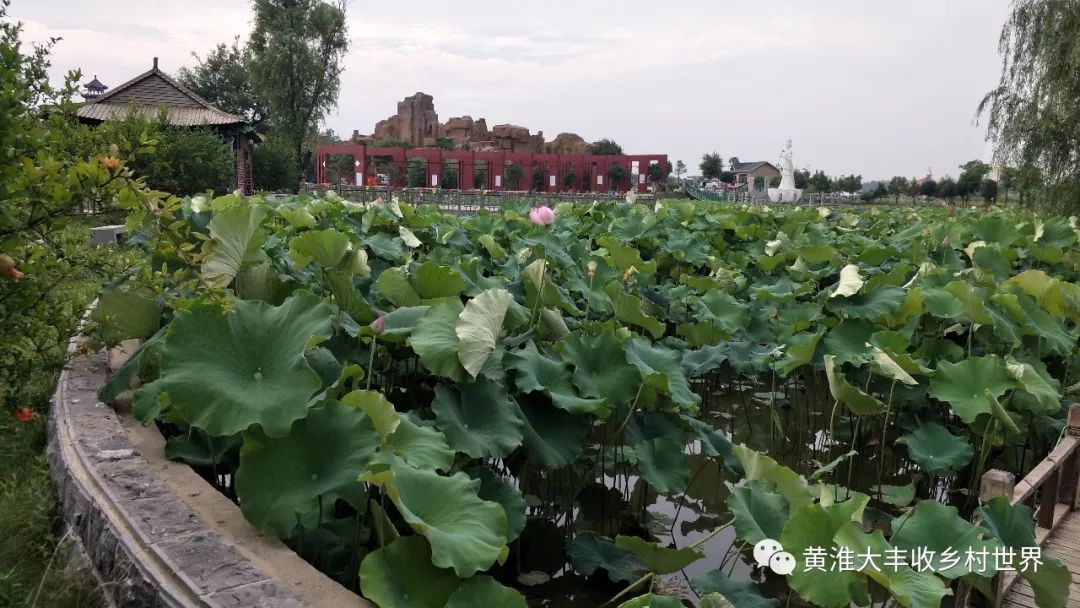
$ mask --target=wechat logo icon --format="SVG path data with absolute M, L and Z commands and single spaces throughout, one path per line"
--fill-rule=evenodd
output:
M 753 556 L 759 567 L 763 568 L 767 568 L 779 575 L 786 576 L 794 572 L 796 565 L 795 557 L 791 553 L 785 552 L 779 542 L 772 539 L 763 539 L 756 544 L 753 551 Z

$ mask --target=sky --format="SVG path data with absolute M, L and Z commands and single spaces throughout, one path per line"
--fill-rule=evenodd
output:
M 898 2 L 854 0 L 672 0 L 665 2 L 590 0 L 513 3 L 503 0 L 377 2 L 351 0 L 347 10 L 350 40 L 337 108 L 324 122 L 338 134 L 371 133 L 376 122 L 395 113 L 397 101 L 418 91 L 433 95 L 440 120 L 463 115 L 486 118 L 489 125 L 509 123 L 543 131 L 549 141 L 560 132 L 575 132 L 589 141 L 611 137 L 629 153 L 667 153 L 670 161 L 683 160 L 694 175 L 703 153 L 775 162 L 786 140 L 792 138 L 795 164 L 834 175 L 856 173 L 868 180 L 893 176 L 956 175 L 961 163 L 990 155 L 983 124 L 977 124 L 976 108 L 982 96 L 997 84 L 1001 68 L 996 43 L 1009 9 L 1009 0 L 913 0 Z M 191 55 L 250 32 L 251 10 L 248 0 L 14 0 L 8 14 L 24 23 L 25 40 L 61 37 L 53 55 L 54 78 L 81 67 L 86 81 L 95 76 L 114 87 L 150 68 L 154 55 L 168 73 L 196 62 Z

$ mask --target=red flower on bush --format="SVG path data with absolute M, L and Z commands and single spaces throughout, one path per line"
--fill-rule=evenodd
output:
M 118 158 L 110 156 L 107 156 L 102 159 L 103 164 L 105 164 L 108 168 L 113 169 L 118 167 L 120 162 Z
M 20 408 L 16 408 L 13 412 L 13 416 L 15 420 L 22 423 L 26 423 L 33 419 L 34 415 L 33 411 L 30 408 L 24 407 Z

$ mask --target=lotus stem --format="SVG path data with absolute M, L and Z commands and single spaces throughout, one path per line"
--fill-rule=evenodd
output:
M 649 572 L 633 582 L 629 586 L 625 588 L 606 602 L 599 608 L 604 608 L 612 604 L 635 588 L 654 576 L 652 572 Z
M 891 406 L 893 395 L 897 380 L 894 379 L 890 389 L 885 418 L 883 426 L 879 454 L 878 477 L 878 499 L 882 501 L 882 492 L 881 488 L 884 459 L 884 455 L 887 436 L 888 427 L 891 411 Z
M 370 350 L 367 374 L 366 385 L 365 390 L 370 390 L 371 386 L 372 378 L 374 374 L 374 370 L 373 366 L 374 362 L 375 351 L 377 347 L 377 336 L 373 335 Z

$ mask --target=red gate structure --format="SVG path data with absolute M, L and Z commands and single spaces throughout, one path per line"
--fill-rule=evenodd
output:
M 318 145 L 316 162 L 317 183 L 327 185 L 326 170 L 328 157 L 332 155 L 352 156 L 354 171 L 352 185 L 368 185 L 374 181 L 381 168 L 387 169 L 392 187 L 405 187 L 410 163 L 415 171 L 424 170 L 424 187 L 442 187 L 451 166 L 456 173 L 456 190 L 534 190 L 542 192 L 625 192 L 633 189 L 640 193 L 647 192 L 649 167 L 658 164 L 662 180 L 668 175 L 667 155 L 659 154 L 633 155 L 597 155 L 456 151 L 428 149 L 382 148 L 349 143 Z M 511 165 L 521 166 L 521 180 L 511 188 L 507 185 L 506 170 Z M 616 183 L 610 183 L 613 166 L 622 166 L 621 176 Z

